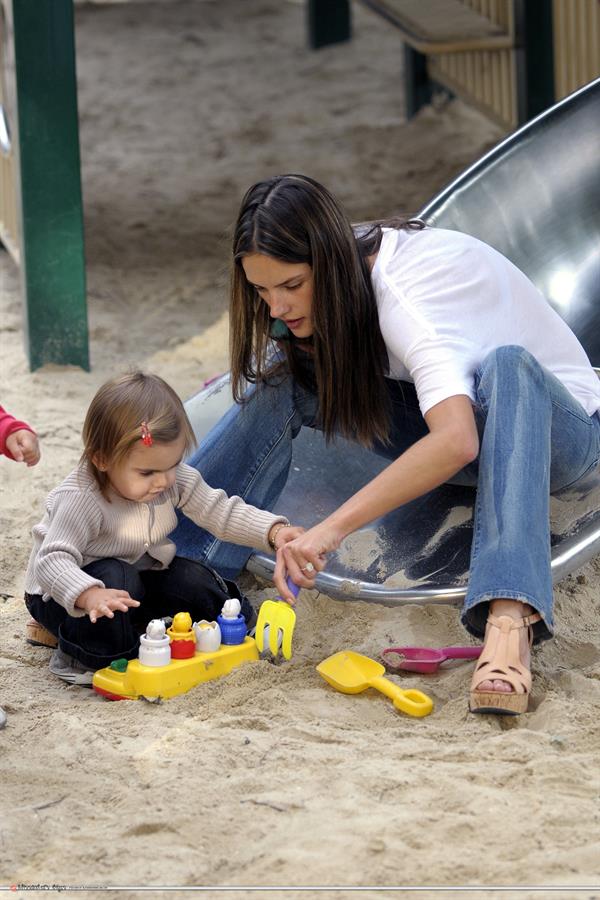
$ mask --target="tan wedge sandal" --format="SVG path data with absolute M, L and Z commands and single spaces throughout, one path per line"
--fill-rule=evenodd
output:
M 537 613 L 516 620 L 506 615 L 497 617 L 490 613 L 487 621 L 490 628 L 486 638 L 486 644 L 477 664 L 472 678 L 470 694 L 470 711 L 476 713 L 485 713 L 515 715 L 526 712 L 528 704 L 532 681 L 530 671 L 521 663 L 519 648 L 519 631 L 523 628 L 528 628 L 529 644 L 531 646 L 533 635 L 531 626 L 541 620 L 541 615 Z M 477 689 L 478 685 L 487 680 L 501 680 L 511 684 L 513 692 L 481 691 Z

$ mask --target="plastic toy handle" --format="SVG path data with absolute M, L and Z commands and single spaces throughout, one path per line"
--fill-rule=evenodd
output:
M 296 599 L 300 591 L 300 587 L 294 583 L 289 575 L 286 579 L 286 583 L 291 593 L 292 593 Z
M 479 657 L 483 648 L 482 646 L 472 646 L 458 647 L 445 647 L 441 649 L 441 653 L 448 659 L 475 659 Z
M 409 715 L 415 717 L 424 717 L 431 713 L 433 709 L 433 700 L 425 694 L 418 690 L 414 689 L 403 690 L 387 678 L 383 676 L 378 676 L 369 681 L 369 684 L 393 700 L 395 707 Z

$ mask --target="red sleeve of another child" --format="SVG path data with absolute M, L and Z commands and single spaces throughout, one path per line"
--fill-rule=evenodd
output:
M 18 420 L 8 413 L 0 405 L 0 453 L 5 455 L 9 458 L 14 459 L 11 453 L 6 449 L 6 441 L 9 436 L 16 431 L 23 429 L 30 431 L 35 434 L 33 430 L 27 423 Z

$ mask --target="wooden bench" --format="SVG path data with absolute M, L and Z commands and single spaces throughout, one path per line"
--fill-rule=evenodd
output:
M 399 30 L 402 40 L 418 52 L 426 55 L 482 50 L 508 49 L 514 47 L 514 36 L 458 0 L 361 0 L 362 4 L 378 14 Z
M 430 102 L 436 88 L 458 94 L 510 130 L 524 123 L 553 104 L 555 100 L 552 14 L 552 0 L 538 0 L 529 4 L 518 0 L 502 0 L 495 6 L 497 20 L 507 23 L 503 26 L 460 0 L 354 0 L 381 17 L 397 30 L 404 47 L 404 87 L 406 114 L 409 119 L 423 106 Z M 309 45 L 314 49 L 350 39 L 352 33 L 351 0 L 308 0 Z M 455 77 L 459 68 L 462 76 Z

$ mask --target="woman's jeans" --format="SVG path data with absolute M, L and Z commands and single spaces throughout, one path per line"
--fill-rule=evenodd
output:
M 553 632 L 549 505 L 551 493 L 558 493 L 591 475 L 600 482 L 600 414 L 590 417 L 565 387 L 520 346 L 504 346 L 489 354 L 475 373 L 475 415 L 480 437 L 479 458 L 452 478 L 452 483 L 477 486 L 468 590 L 460 618 L 472 635 L 483 635 L 490 599 L 508 598 L 526 602 L 540 612 L 543 621 L 535 626 L 536 639 L 548 638 Z M 207 436 L 189 462 L 200 470 L 206 481 L 259 507 L 271 509 L 284 489 L 291 461 L 292 441 L 303 425 L 315 427 L 317 398 L 288 377 L 274 385 L 249 390 L 247 403 L 232 407 Z M 180 555 L 203 560 L 227 577 L 235 577 L 246 563 L 251 551 L 217 540 L 183 518 L 173 534 Z M 393 460 L 429 431 L 419 409 L 413 384 L 388 382 L 393 411 L 391 444 L 375 446 L 374 451 Z

